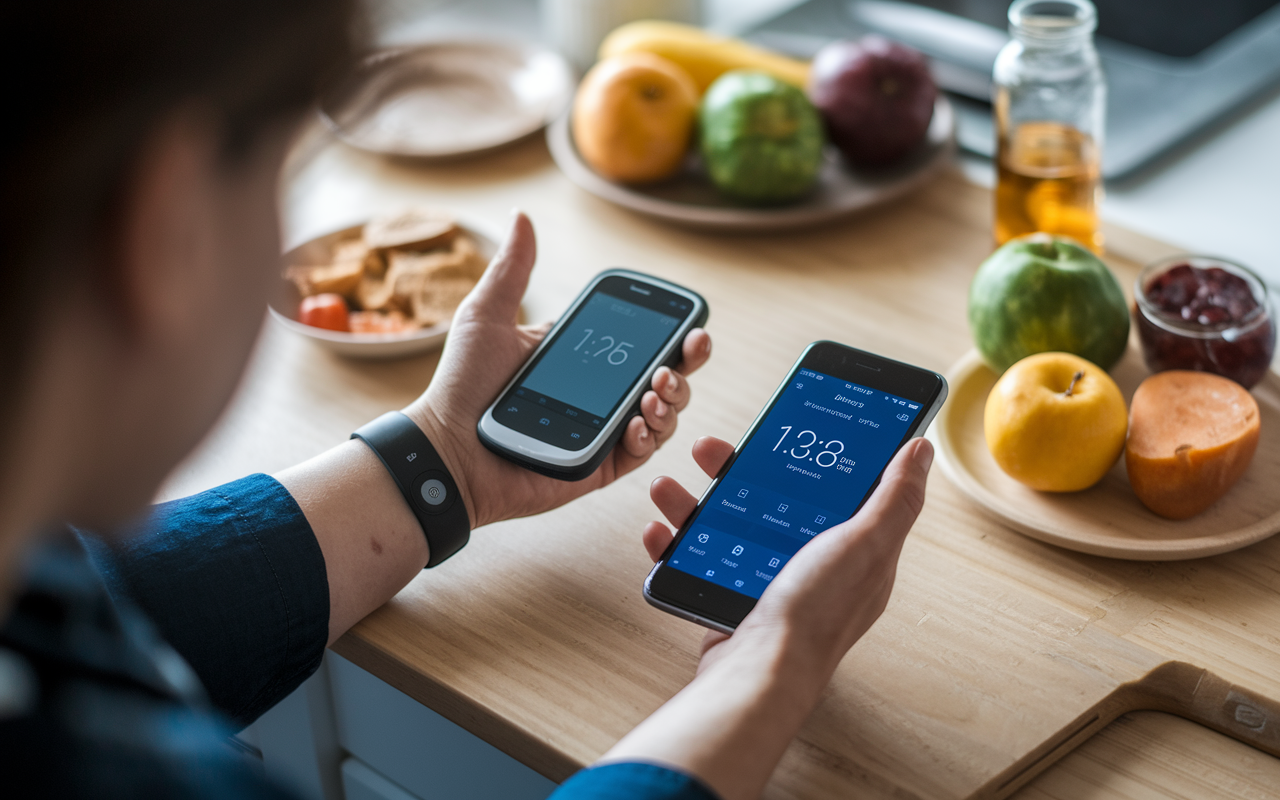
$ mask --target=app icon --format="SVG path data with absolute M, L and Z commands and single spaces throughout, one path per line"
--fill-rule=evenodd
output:
M 740 579 L 735 581 L 735 586 L 740 588 L 744 585 L 744 581 Z
M 824 524 L 826 517 L 822 515 L 818 515 L 815 519 L 815 524 Z
M 709 539 L 709 534 L 703 533 L 698 535 L 698 541 L 703 544 L 707 543 Z
M 706 574 L 707 577 L 713 577 L 716 571 L 712 570 L 707 570 L 705 574 Z
M 786 504 L 781 504 L 778 506 L 778 510 L 781 514 L 781 512 L 786 512 L 790 505 Z
M 574 432 L 570 434 L 571 438 L 575 439 L 579 439 L 581 434 Z
M 549 418 L 544 418 L 539 419 L 541 420 L 538 422 L 542 425 L 546 426 L 550 424 Z
M 778 567 L 780 562 L 778 558 L 771 558 L 768 565 L 770 567 Z
M 513 413 L 517 412 L 518 408 L 516 406 L 512 405 L 507 408 L 507 411 Z
M 732 555 L 738 556 L 742 554 L 744 550 L 743 546 L 737 544 L 732 550 Z
M 738 494 L 739 499 L 740 498 L 744 498 L 749 495 L 748 494 L 748 490 L 746 489 L 741 489 Z
M 909 421 L 910 417 L 906 413 L 902 413 L 897 415 L 897 419 L 904 422 Z

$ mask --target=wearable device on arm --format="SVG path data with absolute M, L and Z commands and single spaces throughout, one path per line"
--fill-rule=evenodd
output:
M 465 504 L 458 495 L 457 485 L 443 461 L 419 426 L 401 412 L 393 411 L 382 415 L 351 434 L 351 438 L 359 438 L 372 449 L 390 473 L 422 528 L 430 550 L 427 568 L 436 566 L 460 550 L 469 540 L 470 524 Z

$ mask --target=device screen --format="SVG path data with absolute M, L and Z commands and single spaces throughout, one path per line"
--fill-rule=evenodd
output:
M 813 536 L 850 518 L 858 509 L 917 418 L 924 404 L 803 367 L 795 372 L 787 386 L 717 486 L 669 558 L 670 567 L 752 598 L 759 598 L 779 570 Z
M 579 450 L 591 444 L 637 380 L 679 329 L 681 324 L 693 311 L 693 301 L 644 282 L 616 276 L 603 279 L 575 310 L 550 343 L 495 406 L 493 416 L 501 424 L 552 445 L 569 450 Z

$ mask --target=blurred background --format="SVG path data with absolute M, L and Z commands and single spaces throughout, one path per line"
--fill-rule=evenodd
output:
M 1113 130 L 1108 130 L 1108 155 L 1131 150 L 1120 166 L 1108 162 L 1103 218 L 1193 251 L 1217 254 L 1248 263 L 1273 283 L 1280 283 L 1280 258 L 1270 236 L 1280 210 L 1275 191 L 1280 181 L 1280 5 L 1267 0 L 1198 3 L 1113 0 L 1099 3 L 1099 45 L 1112 89 L 1111 126 L 1129 110 L 1127 127 L 1148 126 L 1131 134 L 1132 148 Z M 376 37 L 381 44 L 400 44 L 450 38 L 500 38 L 530 40 L 557 46 L 580 70 L 584 65 L 564 39 L 566 24 L 590 28 L 590 14 L 604 15 L 596 26 L 608 30 L 608 15 L 697 14 L 712 31 L 738 35 L 807 57 L 822 41 L 803 33 L 839 11 L 849 27 L 830 36 L 850 36 L 873 24 L 933 56 L 939 84 L 950 91 L 959 113 L 960 164 L 972 181 L 991 186 L 989 110 L 973 99 L 983 93 L 982 58 L 993 58 L 1004 32 L 992 25 L 1003 16 L 1003 0 L 929 0 L 928 5 L 968 16 L 937 16 L 937 9 L 903 3 L 773 0 L 374 0 L 368 0 Z M 1172 84 L 1171 97 L 1197 94 L 1192 104 L 1173 109 L 1150 78 L 1157 73 L 1184 81 Z M 1151 99 L 1150 108 L 1132 109 L 1127 97 Z M 940 53 L 952 59 L 939 70 Z

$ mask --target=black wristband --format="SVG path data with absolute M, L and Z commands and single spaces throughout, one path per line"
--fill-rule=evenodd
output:
M 436 566 L 461 549 L 469 540 L 470 524 L 464 501 L 460 499 L 456 483 L 433 446 L 417 424 L 402 413 L 393 411 L 385 414 L 361 427 L 350 436 L 364 441 L 382 461 L 397 484 L 422 528 L 430 550 L 427 568 Z

